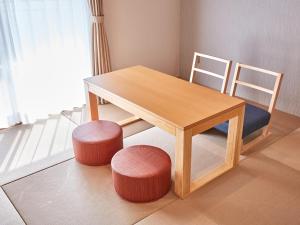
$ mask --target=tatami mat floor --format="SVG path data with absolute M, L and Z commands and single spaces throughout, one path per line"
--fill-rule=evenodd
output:
M 185 200 L 178 200 L 172 192 L 159 201 L 149 204 L 134 204 L 123 201 L 116 196 L 111 185 L 110 172 L 110 167 L 94 168 L 86 167 L 78 164 L 72 159 L 56 165 L 59 160 L 72 158 L 72 147 L 58 148 L 65 149 L 66 155 L 59 159 L 47 164 L 47 159 L 41 149 L 50 149 L 43 147 L 37 147 L 41 141 L 32 141 L 27 143 L 27 147 L 22 146 L 23 150 L 30 147 L 28 143 L 35 143 L 35 152 L 41 154 L 40 160 L 32 160 L 33 167 L 30 167 L 30 160 L 24 160 L 25 164 L 18 167 L 6 166 L 13 161 L 15 155 L 22 159 L 21 152 L 18 148 L 5 148 L 6 154 L 1 148 L 0 157 L 2 168 L 10 168 L 17 171 L 13 176 L 6 172 L 1 174 L 2 185 L 0 195 L 0 224 L 24 224 L 23 220 L 28 224 L 84 224 L 115 224 L 130 224 L 138 222 L 142 224 L 211 224 L 300 224 L 298 216 L 300 212 L 300 168 L 299 164 L 300 158 L 300 130 L 293 131 L 300 126 L 300 118 L 295 117 L 281 112 L 276 112 L 273 119 L 272 136 L 267 140 L 248 154 L 247 159 L 242 161 L 239 167 L 227 173 L 193 194 Z M 157 128 L 148 129 L 152 126 L 144 122 L 140 122 L 126 128 L 128 138 L 124 140 L 128 145 L 141 142 L 156 143 L 167 150 L 173 159 L 172 147 L 174 140 L 169 136 Z M 205 142 L 205 147 L 198 158 L 206 158 L 205 163 L 193 162 L 194 173 L 202 172 L 215 162 L 222 159 L 222 146 L 225 142 L 223 137 L 214 133 L 210 135 L 198 137 L 195 143 L 201 146 Z M 102 119 L 121 120 L 131 115 L 109 104 L 102 109 Z M 69 119 L 70 125 L 69 130 L 82 122 L 84 112 L 80 108 L 64 113 L 62 120 Z M 4 136 L 2 131 L 0 135 L 0 143 L 8 143 L 8 135 Z M 42 136 L 30 134 L 26 137 L 35 136 L 39 140 L 43 140 Z M 59 141 L 66 146 L 71 146 L 69 142 Z M 22 132 L 25 128 L 21 126 L 19 131 L 14 133 Z M 42 169 L 43 170 L 32 175 L 28 175 Z M 37 159 L 35 155 L 30 157 L 30 159 Z M 64 138 L 70 141 L 68 134 Z M 293 208 L 288 211 L 284 208 Z M 64 133 L 69 133 L 64 129 Z M 30 152 L 34 152 L 31 148 Z
M 186 199 L 182 201 L 179 200 L 174 202 L 146 218 L 138 223 L 140 225 L 160 224 L 185 225 L 193 225 L 197 224 L 210 225 L 300 225 L 300 219 L 300 129 L 298 129 L 262 151 L 254 152 L 241 162 L 239 167 L 225 174 L 194 193 Z

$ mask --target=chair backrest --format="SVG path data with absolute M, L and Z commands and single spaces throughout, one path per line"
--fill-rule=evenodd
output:
M 241 85 L 267 93 L 271 95 L 271 99 L 269 104 L 268 111 L 271 114 L 275 106 L 277 99 L 283 74 L 255 67 L 243 64 L 237 63 L 236 65 L 233 79 L 230 93 L 231 97 L 236 95 L 236 91 L 237 85 Z M 273 89 L 269 89 L 256 85 L 243 81 L 239 80 L 240 75 L 241 71 L 242 68 L 266 74 L 275 77 L 275 83 Z
M 197 72 L 215 77 L 220 79 L 223 80 L 221 89 L 220 90 L 221 93 L 226 93 L 227 85 L 230 72 L 231 68 L 232 62 L 231 60 L 226 60 L 224 59 L 211 56 L 195 52 L 194 55 L 192 67 L 190 77 L 190 81 L 192 84 L 195 72 Z M 224 63 L 226 66 L 225 65 L 225 70 L 223 75 L 221 75 L 205 70 L 196 67 L 196 64 L 200 63 L 199 62 L 197 59 L 198 58 L 198 59 L 203 58 L 204 58 L 220 62 Z

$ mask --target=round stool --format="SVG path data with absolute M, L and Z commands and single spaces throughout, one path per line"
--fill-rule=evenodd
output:
M 122 128 L 117 124 L 113 122 L 109 121 L 100 120 L 96 120 L 79 126 L 75 128 L 72 134 L 72 138 L 75 156 L 76 160 L 81 163 L 87 165 L 96 166 L 108 164 L 110 163 L 112 158 L 116 152 L 123 148 L 123 139 Z
M 136 202 L 149 202 L 160 198 L 166 194 L 169 191 L 171 183 L 171 161 L 169 155 L 162 150 L 156 147 L 144 145 L 135 145 L 122 150 L 115 154 L 111 162 L 114 186 L 117 193 L 123 198 L 129 201 Z

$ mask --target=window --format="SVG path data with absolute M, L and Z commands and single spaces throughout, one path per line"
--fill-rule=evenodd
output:
M 83 83 L 82 79 L 90 74 L 89 17 L 89 12 L 86 0 L 0 0 L 0 101 L 0 127 L 8 126 L 18 122 L 32 122 L 38 119 L 45 118 L 50 114 L 58 113 L 65 109 L 70 109 L 75 106 L 80 106 L 84 101 Z

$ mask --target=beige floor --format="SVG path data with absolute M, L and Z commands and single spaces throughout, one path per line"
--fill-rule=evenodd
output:
M 130 203 L 118 197 L 114 191 L 111 176 L 111 171 L 109 166 L 99 167 L 92 167 L 81 165 L 72 159 L 56 166 L 3 186 L 4 190 L 14 204 L 19 213 L 21 214 L 27 224 L 37 225 L 44 224 L 54 225 L 67 224 L 73 225 L 88 224 L 132 224 L 176 200 L 176 198 L 171 192 L 163 198 L 155 202 L 143 204 L 138 204 Z
M 0 190 L 0 224 L 7 225 L 22 225 L 26 224 L 24 222 L 10 201 L 7 197 L 1 187 Z
M 77 125 L 81 123 L 84 116 L 81 112 L 81 109 L 75 109 L 71 111 L 65 111 L 60 115 L 51 115 L 48 119 L 40 120 L 33 124 L 16 126 L 5 130 L 0 130 L 0 186 L 1 186 L 32 174 L 60 163 L 73 158 L 73 152 L 71 140 L 71 132 Z M 22 220 L 12 204 L 4 193 L 0 187 L 0 225 L 13 224 L 22 224 Z M 101 118 L 116 121 L 124 119 L 131 115 L 110 104 L 101 106 Z M 140 122 L 127 126 L 123 129 L 125 137 L 152 127 L 151 125 L 141 120 Z
M 3 130 L 0 131 L 0 186 L 10 182 L 61 162 L 69 159 L 73 157 L 73 151 L 71 137 L 73 129 L 82 122 L 81 119 L 82 116 L 81 109 L 76 109 L 72 111 L 64 111 L 62 115 L 53 115 L 44 120 L 40 120 L 33 124 L 16 126 L 9 129 Z M 130 114 L 110 104 L 101 106 L 101 117 L 108 120 L 117 121 L 130 117 Z M 140 121 L 140 122 L 124 127 L 124 138 L 149 128 L 152 126 L 144 121 Z
M 110 167 L 93 167 L 83 166 L 79 164 L 74 160 L 69 160 L 53 167 L 16 181 L 3 186 L 3 188 L 18 211 L 23 217 L 27 224 L 40 224 L 40 219 L 42 216 L 44 224 L 63 224 L 67 223 L 74 224 L 99 224 L 98 221 L 102 221 L 103 224 L 132 224 L 137 222 L 158 210 L 166 206 L 177 199 L 175 195 L 171 192 L 166 196 L 159 200 L 148 204 L 134 204 L 124 201 L 118 197 L 114 190 L 112 183 Z M 214 168 L 224 161 L 225 145 L 226 141 L 224 137 L 214 133 L 209 134 L 198 135 L 193 138 L 193 175 L 201 175 Z M 158 128 L 154 127 L 124 139 L 124 147 L 139 144 L 149 144 L 160 147 L 168 152 L 174 163 L 174 154 L 175 138 L 171 135 Z
M 299 163 L 300 159 L 299 144 L 300 136 L 299 131 L 291 132 L 300 126 L 300 119 L 284 113 L 276 112 L 274 118 L 271 137 L 259 146 L 252 150 L 238 168 L 224 175 L 193 194 L 186 200 L 178 200 L 171 192 L 164 198 L 159 201 L 148 204 L 134 204 L 123 201 L 113 192 L 110 176 L 110 167 L 92 168 L 80 165 L 73 160 L 69 160 L 50 168 L 2 186 L 13 205 L 8 200 L 5 195 L 0 195 L 0 202 L 5 204 L 8 211 L 5 218 L 0 212 L 0 221 L 11 221 L 3 224 L 22 224 L 22 218 L 17 216 L 14 206 L 27 224 L 131 224 L 137 222 L 144 224 L 248 224 L 300 224 L 299 218 L 300 210 L 300 178 Z M 193 148 L 195 158 L 202 159 L 201 164 L 197 159 L 193 163 L 193 173 L 198 175 L 209 168 L 214 162 L 220 162 L 223 155 L 222 149 L 224 142 L 223 136 L 213 133 L 196 137 Z M 144 132 L 133 135 L 135 128 L 130 128 L 124 144 L 129 145 L 140 142 L 159 145 L 167 150 L 173 159 L 172 147 L 175 139 L 157 128 L 147 129 L 151 127 L 147 123 L 135 125 L 137 132 L 148 129 Z M 80 109 L 71 113 L 65 112 L 66 116 L 77 123 L 81 122 L 82 113 Z M 107 109 L 107 116 L 111 113 Z
M 77 126 L 65 117 L 60 115 L 51 116 L 46 120 L 40 120 L 33 124 L 15 126 L 9 129 L 0 131 L 0 185 L 2 185 L 27 175 L 56 164 L 73 157 L 73 152 L 72 147 L 71 136 L 72 130 Z
M 146 224 L 170 224 L 175 225 L 179 224 L 192 225 L 196 224 L 217 225 L 300 225 L 300 219 L 300 128 L 261 152 L 256 152 L 248 156 L 235 170 L 231 171 L 212 182 L 193 194 L 183 201 L 176 201 L 153 214 L 138 223 L 139 225 Z

